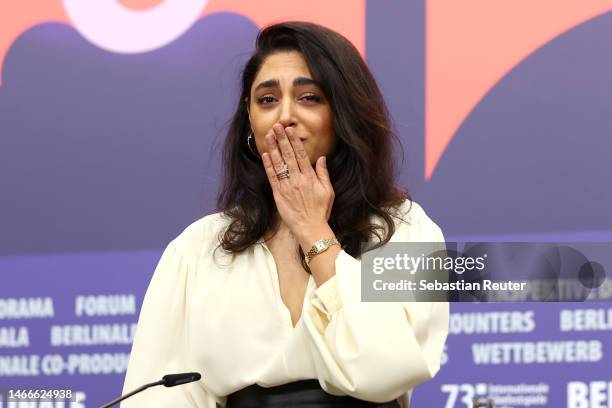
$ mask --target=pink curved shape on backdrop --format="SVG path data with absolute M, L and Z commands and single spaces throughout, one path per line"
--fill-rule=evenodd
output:
M 21 0 L 17 1 L 8 1 L 0 3 L 0 86 L 2 83 L 2 72 L 4 59 L 8 50 L 16 38 L 31 27 L 41 23 L 50 22 L 58 22 L 70 24 L 68 17 L 65 11 L 61 0 L 47 0 L 43 1 L 35 0 Z
M 321 0 L 301 1 L 271 0 L 262 1 L 244 0 L 210 0 L 203 15 L 221 11 L 231 11 L 244 15 L 253 21 L 259 28 L 275 22 L 293 20 L 300 20 L 311 21 L 328 27 L 340 33 L 349 39 L 364 56 L 365 52 L 365 46 L 366 0 Z
M 426 90 L 425 113 L 425 180 L 430 179 L 442 155 L 456 132 L 470 112 L 498 81 L 535 50 L 561 34 L 586 21 L 611 10 L 612 0 L 570 0 L 566 1 L 550 0 L 468 0 L 451 1 L 439 0 L 428 0 L 426 15 Z
M 149 9 L 158 5 L 164 1 L 162 0 L 116 0 L 121 4 L 126 7 L 130 9 L 137 10 L 144 10 Z
M 290 2 L 278 0 L 210 0 L 200 17 L 218 12 L 232 12 L 243 15 L 251 20 L 259 27 L 278 21 L 289 20 L 308 20 L 327 26 L 341 33 L 351 40 L 361 53 L 365 56 L 365 17 L 366 7 L 365 0 L 344 0 L 334 1 L 313 0 L 309 2 Z M 0 87 L 2 83 L 2 71 L 4 59 L 11 45 L 19 35 L 37 24 L 49 22 L 60 22 L 73 26 L 63 7 L 62 0 L 18 0 L 20 1 L 1 2 L 0 7 L 0 63 Z M 121 3 L 133 9 L 145 10 L 149 7 L 154 7 L 163 1 L 156 0 L 122 0 Z

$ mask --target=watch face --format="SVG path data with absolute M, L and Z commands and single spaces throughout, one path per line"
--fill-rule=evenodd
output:
M 315 245 L 315 248 L 319 251 L 324 250 L 326 246 L 325 243 L 321 242 L 317 242 Z

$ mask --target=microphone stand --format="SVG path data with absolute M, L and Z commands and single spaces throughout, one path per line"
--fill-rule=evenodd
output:
M 144 385 L 108 403 L 102 406 L 101 408 L 109 408 L 115 405 L 123 400 L 132 396 L 150 387 L 155 386 L 162 385 L 166 382 L 163 380 L 159 380 L 159 381 L 147 384 Z
M 200 380 L 201 378 L 201 374 L 196 372 L 190 372 L 188 373 L 170 374 L 163 376 L 162 380 L 144 385 L 102 406 L 101 408 L 109 408 L 126 399 L 136 394 L 149 388 L 154 386 L 163 385 L 166 387 L 172 387 Z

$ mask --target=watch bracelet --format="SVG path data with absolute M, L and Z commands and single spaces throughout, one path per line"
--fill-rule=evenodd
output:
M 334 237 L 332 238 L 321 240 L 317 240 L 315 243 L 305 255 L 305 261 L 308 266 L 310 262 L 315 255 L 325 252 L 331 246 L 336 244 L 340 246 L 340 242 L 337 240 L 338 239 Z M 316 243 L 320 241 L 323 241 L 328 246 L 325 250 L 321 252 L 317 252 L 316 247 Z

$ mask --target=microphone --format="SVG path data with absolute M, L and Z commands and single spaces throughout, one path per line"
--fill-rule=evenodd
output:
M 164 387 L 172 387 L 196 381 L 198 381 L 201 377 L 200 373 L 194 372 L 190 373 L 172 374 L 165 375 L 162 379 Z
M 169 374 L 162 377 L 162 380 L 146 384 L 114 400 L 102 406 L 101 408 L 109 408 L 126 399 L 146 389 L 154 386 L 163 385 L 166 387 L 172 387 L 200 380 L 201 378 L 200 373 L 194 372 L 189 373 Z

